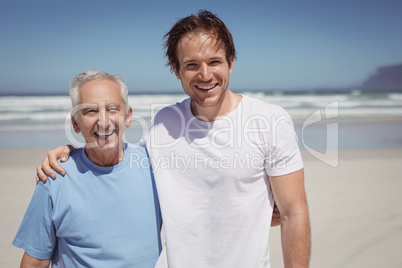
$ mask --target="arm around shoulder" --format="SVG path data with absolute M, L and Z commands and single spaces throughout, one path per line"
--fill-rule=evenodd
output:
M 26 253 L 25 252 L 22 258 L 21 265 L 20 267 L 23 268 L 48 268 L 50 265 L 50 259 L 43 259 L 45 260 L 35 258 Z
M 39 182 L 39 180 L 46 182 L 48 175 L 54 179 L 56 178 L 56 174 L 53 169 L 60 174 L 64 176 L 65 175 L 65 171 L 57 161 L 59 158 L 63 162 L 67 161 L 69 155 L 76 149 L 71 145 L 67 145 L 65 146 L 61 146 L 54 149 L 48 152 L 48 153 L 44 158 L 41 164 L 37 167 L 37 171 L 36 182 Z
M 292 173 L 280 176 L 274 176 L 270 177 L 270 182 L 274 197 L 276 203 L 280 212 L 281 218 L 281 232 L 282 248 L 285 267 L 308 267 L 310 258 L 311 244 L 311 235 L 307 202 L 304 184 L 304 170 L 302 169 Z

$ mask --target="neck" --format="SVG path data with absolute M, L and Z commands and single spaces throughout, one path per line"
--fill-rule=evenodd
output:
M 202 106 L 196 103 L 195 101 L 191 100 L 191 110 L 194 116 L 198 119 L 202 121 L 211 122 L 223 117 L 227 115 L 234 110 L 238 106 L 241 101 L 243 97 L 240 95 L 236 94 L 229 90 L 228 89 L 224 96 L 220 102 L 214 105 L 210 106 Z
M 109 167 L 114 166 L 120 163 L 124 158 L 124 151 L 123 147 L 125 143 L 121 142 L 122 146 L 118 146 L 118 148 L 114 148 L 110 150 L 101 150 L 93 148 L 85 148 L 85 149 L 86 154 L 90 160 L 94 163 L 99 166 L 105 167 Z

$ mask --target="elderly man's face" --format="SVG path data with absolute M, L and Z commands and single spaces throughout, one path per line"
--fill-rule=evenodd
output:
M 128 114 L 126 111 L 126 107 L 120 93 L 120 87 L 116 82 L 109 80 L 93 80 L 82 85 L 79 90 L 80 105 L 77 118 L 72 117 L 73 126 L 76 133 L 81 132 L 86 142 L 86 149 L 104 150 L 110 150 L 119 149 L 119 145 L 122 145 L 123 141 L 122 139 L 125 128 L 130 126 L 131 122 L 132 111 L 130 107 Z

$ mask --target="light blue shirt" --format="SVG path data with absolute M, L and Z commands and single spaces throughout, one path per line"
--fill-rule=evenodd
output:
M 67 162 L 61 164 L 66 171 L 64 178 L 58 174 L 56 180 L 48 179 L 46 183 L 38 183 L 31 201 L 18 232 L 12 245 L 23 248 L 27 254 L 39 259 L 47 259 L 52 258 L 52 267 L 154 267 L 161 249 L 160 239 L 161 217 L 156 189 L 148 155 L 144 148 L 131 145 L 125 146 L 125 159 L 119 164 L 112 167 L 100 167 L 89 160 L 84 149 L 79 149 L 73 152 Z

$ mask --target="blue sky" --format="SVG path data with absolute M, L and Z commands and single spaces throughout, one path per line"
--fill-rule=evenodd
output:
M 166 61 L 162 49 L 163 36 L 178 18 L 184 17 L 201 9 L 207 9 L 218 15 L 227 25 L 234 38 L 238 56 L 231 77 L 229 88 L 235 91 L 259 90 L 332 88 L 358 86 L 376 67 L 402 63 L 402 0 L 356 0 L 254 1 L 151 1 L 75 1 L 36 1 L 0 0 L 0 94 L 12 92 L 25 93 L 67 93 L 70 80 L 79 72 L 89 69 L 121 74 L 128 84 L 130 93 L 147 92 L 182 91 L 180 83 L 165 65 Z

